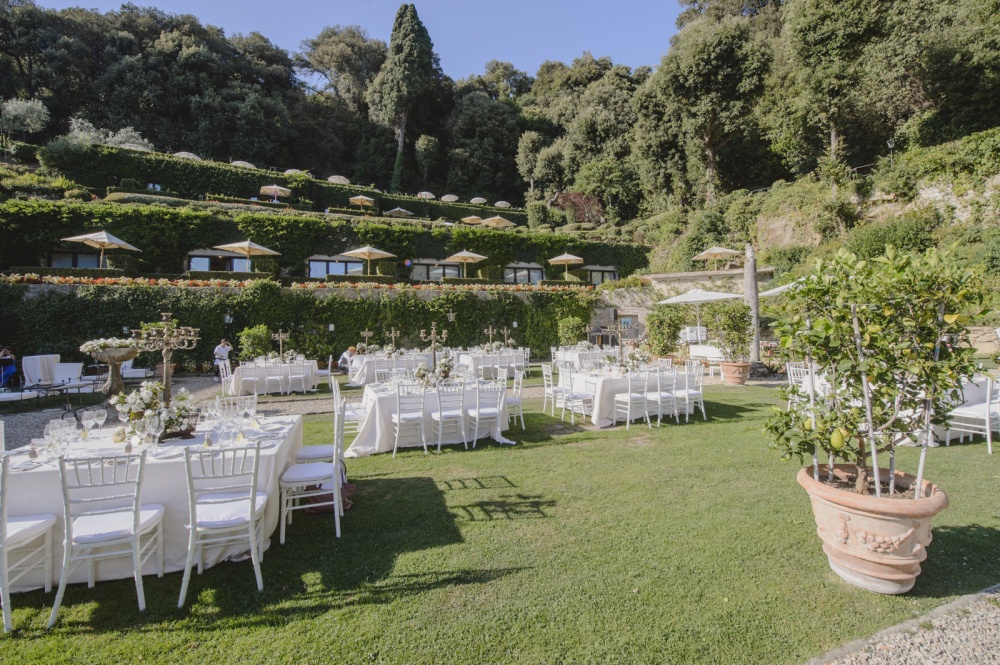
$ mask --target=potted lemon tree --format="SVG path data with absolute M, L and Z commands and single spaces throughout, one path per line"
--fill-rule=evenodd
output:
M 822 261 L 790 292 L 777 330 L 784 353 L 806 364 L 805 385 L 788 391 L 792 406 L 786 413 L 777 408 L 764 430 L 786 461 L 795 457 L 812 462 L 798 472 L 797 480 L 810 496 L 818 532 L 832 569 L 850 583 L 875 592 L 898 594 L 912 589 L 931 540 L 931 519 L 949 505 L 945 491 L 924 478 L 927 449 L 946 426 L 949 409 L 962 400 L 962 381 L 974 377 L 973 350 L 968 344 L 968 320 L 982 314 L 982 285 L 975 272 L 959 264 L 950 251 L 903 254 L 887 248 L 886 255 L 868 263 L 843 249 L 830 261 Z M 920 449 L 915 475 L 898 471 L 896 451 L 898 445 L 919 445 Z
M 751 312 L 748 305 L 741 300 L 718 301 L 712 305 L 709 316 L 712 330 L 724 360 L 719 363 L 724 383 L 730 385 L 744 385 L 748 379 L 751 366 L 749 361 L 751 344 L 753 339 Z

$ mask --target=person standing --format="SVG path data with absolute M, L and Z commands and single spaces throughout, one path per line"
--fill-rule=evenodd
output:
M 232 347 L 230 343 L 227 339 L 223 338 L 214 350 L 214 382 L 220 382 L 220 366 L 228 361 Z

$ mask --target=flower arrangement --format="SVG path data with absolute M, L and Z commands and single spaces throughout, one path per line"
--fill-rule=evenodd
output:
M 358 342 L 355 346 L 358 355 L 363 355 L 374 354 L 382 349 L 381 345 L 375 344 L 371 344 L 363 342 Z
M 434 374 L 426 364 L 427 363 L 420 363 L 414 371 L 414 378 L 422 383 L 426 385 L 434 383 Z
M 649 362 L 650 358 L 649 354 L 640 349 L 635 349 L 630 351 L 624 358 L 624 365 L 633 370 Z
M 80 346 L 81 353 L 91 354 L 98 351 L 115 348 L 134 348 L 136 344 L 135 340 L 130 338 L 101 338 L 88 341 Z
M 455 366 L 454 359 L 450 356 L 445 356 L 437 362 L 435 373 L 437 382 L 444 381 L 450 378 Z
M 162 402 L 164 385 L 158 381 L 144 381 L 138 389 L 127 394 L 121 393 L 112 397 L 108 402 L 118 411 L 120 420 L 131 430 L 136 431 L 138 421 L 147 416 L 158 415 L 164 418 L 165 432 L 179 431 L 186 428 L 189 420 L 195 415 L 190 393 L 183 387 L 175 393 L 169 406 L 165 407 Z

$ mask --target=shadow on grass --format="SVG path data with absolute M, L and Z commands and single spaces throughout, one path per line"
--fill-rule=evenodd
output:
M 158 579 L 154 575 L 143 577 L 148 609 L 141 613 L 137 609 L 134 584 L 130 579 L 101 582 L 92 590 L 80 583 L 68 587 L 56 631 L 70 633 L 104 633 L 137 629 L 157 631 L 230 630 L 235 626 L 283 625 L 290 620 L 306 619 L 348 606 L 389 603 L 436 589 L 473 584 L 485 584 L 518 571 L 510 568 L 442 570 L 411 575 L 392 575 L 396 560 L 405 553 L 463 543 L 456 516 L 446 505 L 443 491 L 432 478 L 366 478 L 355 479 L 354 507 L 342 519 L 342 539 L 335 538 L 333 515 L 296 514 L 287 532 L 286 545 L 278 545 L 276 529 L 262 565 L 264 592 L 257 592 L 250 562 L 222 563 L 199 575 L 193 572 L 185 609 L 176 609 L 182 576 L 179 571 Z M 54 596 L 38 591 L 14 596 L 14 610 L 34 609 L 33 627 L 43 625 Z M 484 515 L 542 514 L 544 502 L 525 496 L 521 504 L 487 506 L 484 501 Z M 47 632 L 26 630 L 24 636 L 43 637 Z
M 460 479 L 442 480 L 437 482 L 437 486 L 443 491 L 479 490 L 515 488 L 518 487 L 510 480 L 507 477 L 500 475 L 494 476 L 486 476 Z
M 996 584 L 998 577 L 995 561 L 996 552 L 1000 551 L 1000 529 L 976 524 L 969 525 L 933 527 L 933 541 L 928 548 L 928 558 L 921 565 L 922 571 L 913 590 L 907 596 L 936 598 L 975 593 Z
M 530 495 L 519 494 L 515 495 L 502 496 L 496 500 L 480 501 L 462 506 L 457 506 L 453 509 L 463 521 L 478 522 L 501 520 L 515 520 L 548 518 L 545 509 L 556 506 L 555 500 L 546 500 L 540 495 Z

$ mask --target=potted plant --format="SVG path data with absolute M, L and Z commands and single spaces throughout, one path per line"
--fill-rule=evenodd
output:
M 923 254 L 899 254 L 889 247 L 885 256 L 869 263 L 842 249 L 831 261 L 823 261 L 790 292 L 778 330 L 782 352 L 814 369 L 806 373 L 805 388 L 788 390 L 792 406 L 787 412 L 776 411 L 764 429 L 783 459 L 811 459 L 811 464 L 799 471 L 797 481 L 810 495 L 819 534 L 832 569 L 851 584 L 880 593 L 902 594 L 913 587 L 931 539 L 931 519 L 949 505 L 945 491 L 924 479 L 926 453 L 941 428 L 947 428 L 949 410 L 962 401 L 962 381 L 975 376 L 966 322 L 982 313 L 982 285 L 973 271 L 962 266 L 951 253 L 931 250 Z M 896 469 L 896 445 L 921 445 L 916 476 Z
M 712 331 L 718 342 L 724 361 L 719 363 L 724 382 L 728 385 L 744 385 L 748 379 L 751 366 L 749 360 L 751 343 L 753 338 L 751 313 L 748 305 L 741 300 L 733 299 L 712 304 L 710 317 L 713 322 Z

